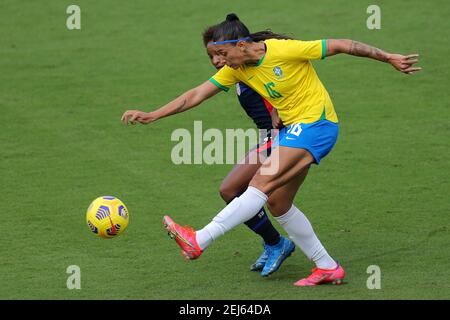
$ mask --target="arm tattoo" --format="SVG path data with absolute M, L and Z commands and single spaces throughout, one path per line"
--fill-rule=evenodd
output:
M 352 41 L 351 46 L 349 52 L 349 54 L 362 57 L 369 57 L 380 61 L 387 62 L 387 54 L 383 51 L 379 49 L 365 44 L 357 41 Z
M 185 111 L 186 109 L 185 110 L 186 102 L 187 102 L 186 99 L 184 99 L 182 104 L 176 108 L 176 113 L 179 113 Z

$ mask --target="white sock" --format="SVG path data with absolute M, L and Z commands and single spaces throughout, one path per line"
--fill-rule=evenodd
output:
M 304 253 L 308 258 L 315 263 L 318 268 L 323 269 L 334 269 L 338 266 L 334 259 L 331 258 L 317 237 L 308 219 L 299 209 L 293 205 L 284 215 L 275 218 L 287 232 L 292 240 Z
M 249 186 L 245 192 L 241 196 L 236 198 L 214 217 L 212 221 L 202 229 L 196 232 L 196 239 L 198 244 L 202 250 L 206 249 L 212 242 L 233 228 L 255 216 L 261 209 L 267 201 L 267 196 L 262 192 L 259 189 Z

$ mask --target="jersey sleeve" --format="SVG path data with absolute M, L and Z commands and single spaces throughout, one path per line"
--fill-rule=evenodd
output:
M 289 40 L 285 41 L 283 51 L 287 58 L 295 60 L 315 60 L 324 59 L 326 55 L 326 39 L 320 40 L 307 41 L 297 40 Z
M 219 88 L 226 92 L 230 89 L 231 86 L 240 81 L 237 77 L 235 73 L 234 69 L 231 68 L 227 66 L 224 66 L 213 76 L 209 79 L 210 81 L 211 82 Z

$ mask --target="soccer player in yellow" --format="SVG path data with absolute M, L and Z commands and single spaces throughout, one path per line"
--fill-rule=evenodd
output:
M 405 55 L 392 54 L 356 41 L 331 39 L 314 41 L 282 40 L 272 39 L 258 42 L 254 42 L 248 29 L 235 14 L 229 14 L 225 21 L 215 26 L 213 41 L 209 43 L 226 62 L 226 66 L 221 69 L 209 80 L 158 109 L 149 113 L 136 110 L 127 110 L 122 117 L 123 122 L 148 124 L 161 118 L 192 108 L 221 91 L 227 91 L 230 86 L 237 82 L 242 81 L 268 100 L 278 112 L 280 118 L 285 126 L 278 135 L 278 146 L 264 162 L 252 179 L 247 189 L 241 196 L 236 198 L 215 216 L 212 221 L 201 230 L 195 231 L 189 227 L 182 227 L 166 215 L 163 219 L 165 227 L 173 236 L 186 258 L 195 259 L 215 240 L 230 230 L 252 217 L 267 203 L 271 213 L 292 239 L 309 258 L 323 249 L 318 239 L 310 236 L 313 232 L 309 222 L 301 211 L 293 205 L 293 200 L 311 164 L 319 164 L 321 159 L 327 155 L 335 144 L 338 134 L 338 118 L 328 93 L 319 79 L 310 61 L 323 58 L 341 53 L 370 58 L 391 64 L 395 69 L 406 74 L 411 74 L 422 69 L 413 65 L 418 62 L 418 54 Z M 326 255 L 328 267 L 316 267 L 310 276 L 293 283 L 298 286 L 312 286 L 324 283 L 341 284 L 345 274 L 343 267 Z M 283 202 L 270 200 L 283 198 Z

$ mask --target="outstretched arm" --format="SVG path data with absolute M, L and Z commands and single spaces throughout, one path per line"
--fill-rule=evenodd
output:
M 326 44 L 327 46 L 326 55 L 331 56 L 336 54 L 343 53 L 361 57 L 366 57 L 391 64 L 397 70 L 406 74 L 412 74 L 422 69 L 419 67 L 413 67 L 414 64 L 418 62 L 418 54 L 403 55 L 397 54 L 392 54 L 366 44 L 354 40 L 342 39 L 328 39 Z
M 142 124 L 147 124 L 155 121 L 161 118 L 176 114 L 190 109 L 200 104 L 205 100 L 222 91 L 208 80 L 199 86 L 186 92 L 164 106 L 152 112 L 145 112 L 138 110 L 128 110 L 122 115 L 121 122 L 134 124 L 138 122 Z

